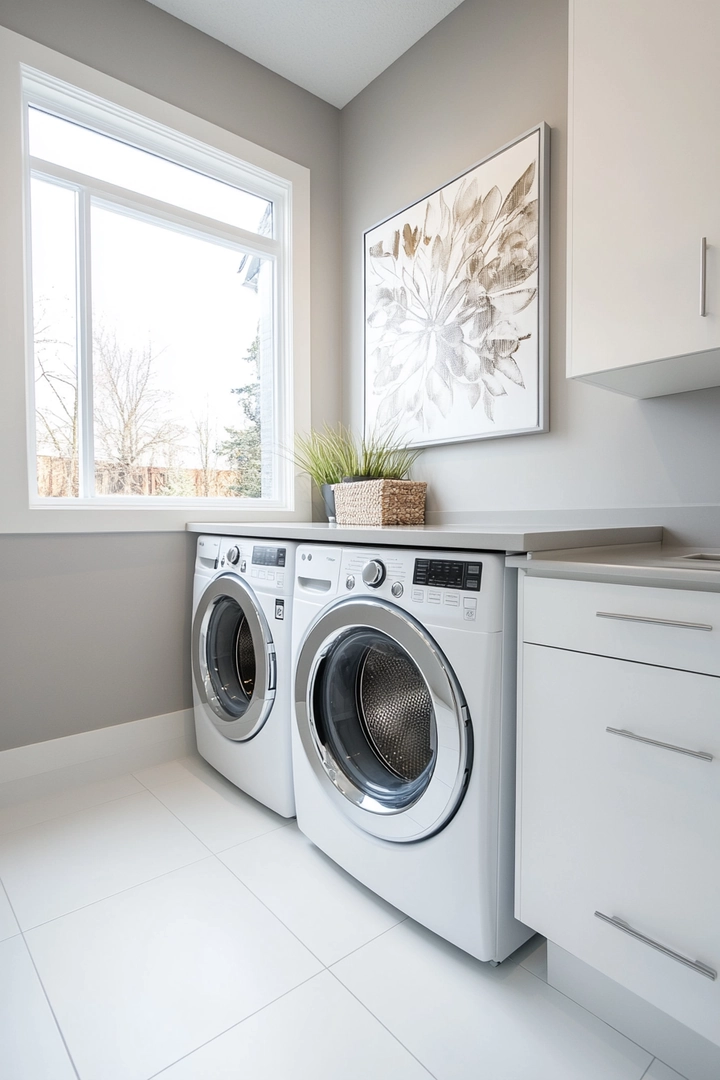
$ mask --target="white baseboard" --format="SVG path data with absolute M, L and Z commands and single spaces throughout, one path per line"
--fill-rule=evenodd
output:
M 716 1080 L 720 1075 L 720 1048 L 616 982 L 548 940 L 547 947 L 547 980 L 550 985 L 581 1005 L 649 1052 L 688 1080 Z
M 88 783 L 164 762 L 196 750 L 193 709 L 185 709 L 122 724 L 110 726 L 0 752 L 0 807 L 35 797 L 38 791 L 48 794 L 76 784 Z

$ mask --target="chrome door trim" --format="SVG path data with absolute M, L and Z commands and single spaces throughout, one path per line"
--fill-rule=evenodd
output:
M 259 602 L 252 589 L 237 575 L 226 573 L 213 578 L 200 597 L 194 616 L 192 632 L 192 665 L 195 688 L 209 718 L 220 733 L 233 741 L 245 741 L 257 734 L 265 722 L 272 708 L 275 696 L 273 673 L 275 669 L 275 652 L 269 627 Z M 216 695 L 209 674 L 207 660 L 207 634 L 209 621 L 216 601 L 227 595 L 241 606 L 248 623 L 255 653 L 256 671 L 253 693 L 246 711 L 239 719 L 226 713 Z
M 444 827 L 455 813 L 465 793 L 472 764 L 472 729 L 464 696 L 450 664 L 433 638 L 412 615 L 380 597 L 342 598 L 319 614 L 303 636 L 297 655 L 294 693 L 297 728 L 306 757 L 316 777 L 337 807 L 362 830 L 382 839 L 398 842 L 416 841 L 432 835 Z M 417 666 L 424 679 L 432 699 L 437 731 L 436 759 L 429 783 L 415 802 L 402 809 L 386 807 L 360 789 L 349 779 L 319 735 L 313 712 L 313 692 L 318 669 L 330 647 L 339 635 L 353 628 L 368 628 L 387 635 L 407 653 Z

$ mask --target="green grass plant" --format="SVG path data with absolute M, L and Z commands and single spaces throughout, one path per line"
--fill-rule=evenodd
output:
M 298 468 L 307 473 L 318 486 L 339 483 L 346 477 L 362 477 L 370 479 L 404 479 L 420 453 L 421 449 L 411 449 L 394 437 L 380 437 L 373 434 L 358 441 L 348 428 L 341 425 L 334 429 L 326 425 L 321 429 L 296 438 L 293 458 Z

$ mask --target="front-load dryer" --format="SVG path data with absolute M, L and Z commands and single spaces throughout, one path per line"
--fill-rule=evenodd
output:
M 193 590 L 192 657 L 194 715 L 199 754 L 238 787 L 284 817 L 295 815 L 291 758 L 291 617 L 295 543 L 289 542 L 256 541 L 239 536 L 199 536 Z
M 298 545 L 293 610 L 294 699 L 293 760 L 298 825 L 308 838 L 352 875 L 404 912 L 480 960 L 500 962 L 534 933 L 513 917 L 514 750 L 515 746 L 515 618 L 516 580 L 500 555 L 488 553 Z

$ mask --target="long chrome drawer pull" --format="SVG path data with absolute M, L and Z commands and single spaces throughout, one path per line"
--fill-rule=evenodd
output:
M 700 262 L 701 262 L 700 285 L 700 296 L 699 315 L 705 318 L 707 314 L 706 299 L 707 269 L 707 238 L 702 236 L 701 241 Z
M 595 911 L 594 916 L 636 939 L 713 981 L 717 979 L 717 971 L 700 962 L 695 961 L 660 944 L 631 927 L 621 919 L 609 916 L 599 911 Z
M 706 631 L 712 631 L 713 627 L 709 624 L 694 623 L 663 619 L 644 616 L 637 616 L 617 613 L 596 611 L 596 616 L 603 618 L 644 623 Z
M 694 757 L 709 762 L 713 762 L 713 755 L 707 752 L 694 750 L 682 747 L 656 740 L 633 733 L 625 729 L 618 729 L 611 727 L 606 727 L 606 732 L 662 748 L 685 755 Z

